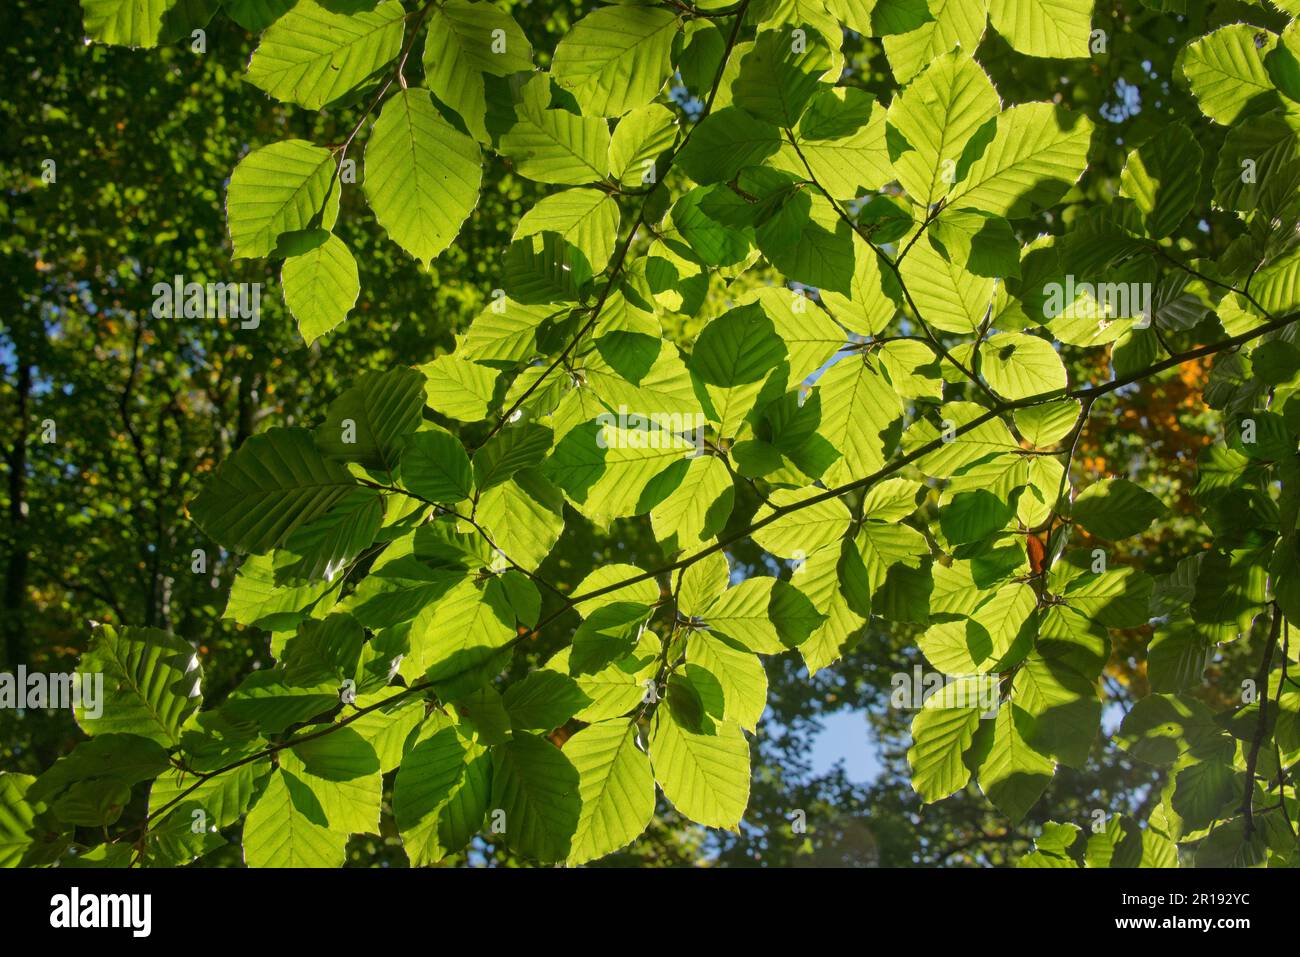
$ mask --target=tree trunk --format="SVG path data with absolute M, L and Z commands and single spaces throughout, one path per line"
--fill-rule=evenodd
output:
M 17 404 L 16 431 L 12 448 L 5 452 L 8 469 L 9 514 L 13 548 L 6 565 L 3 601 L 3 615 L 5 663 L 12 667 L 26 661 L 24 616 L 29 562 L 29 545 L 27 525 L 27 447 L 29 439 L 28 407 L 32 383 L 32 366 L 20 352 L 16 357 L 18 376 L 16 400 Z

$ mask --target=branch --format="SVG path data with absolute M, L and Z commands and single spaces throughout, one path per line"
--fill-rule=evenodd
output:
M 339 155 L 339 160 L 330 183 L 331 190 L 338 179 L 343 160 L 351 144 L 375 109 L 387 94 L 394 81 L 400 80 L 402 88 L 407 88 L 402 72 L 419 34 L 419 30 L 429 12 L 436 4 L 436 0 L 428 0 L 419 10 L 406 15 L 408 20 L 413 20 L 409 35 L 397 59 L 395 67 L 356 123 L 343 143 L 335 148 Z
M 488 544 L 496 552 L 513 568 L 554 593 L 562 599 L 567 597 L 552 584 L 516 562 L 498 546 L 484 528 L 471 517 L 395 485 L 387 485 L 363 479 L 358 479 L 361 485 L 389 493 L 403 495 L 435 509 L 438 513 L 453 517 L 470 525 Z
M 1078 398 L 1088 402 L 1190 360 L 1218 353 L 1300 321 L 1300 313 L 1294 313 L 1219 342 L 1182 353 L 1134 373 L 1101 385 L 1071 390 L 1056 390 L 1014 401 L 999 402 L 996 406 L 948 433 L 955 437 L 970 431 L 1008 412 L 1066 398 Z M 946 441 L 941 436 L 917 448 L 869 475 L 773 510 L 771 514 L 724 540 L 719 541 L 689 557 L 585 593 L 570 600 L 576 603 L 616 591 L 635 583 L 686 567 L 701 559 L 748 537 L 754 532 L 788 514 L 840 496 L 850 491 L 868 488 L 942 446 Z
M 1149 247 L 1154 252 L 1188 274 L 1229 292 L 1235 292 L 1241 295 L 1263 315 L 1267 318 L 1272 319 L 1272 314 L 1257 301 L 1248 291 L 1249 282 L 1254 274 L 1254 270 L 1248 278 L 1245 290 L 1239 290 L 1228 284 L 1207 275 L 1185 264 L 1170 254 L 1162 246 L 1154 245 Z
M 145 818 L 143 825 L 146 829 L 149 822 L 166 813 L 209 779 L 275 754 L 280 751 L 335 732 L 368 714 L 431 687 L 432 682 L 424 679 L 381 701 L 356 710 L 348 716 L 317 731 L 287 739 L 255 753 L 244 757 L 210 772 L 193 772 L 198 780 L 170 801 L 153 811 Z
M 787 128 L 784 132 L 790 144 L 804 166 L 810 181 L 829 201 L 839 217 L 871 248 L 877 257 L 896 277 L 905 299 L 930 342 L 943 358 L 957 369 L 970 381 L 994 401 L 998 401 L 996 394 L 970 369 L 954 357 L 935 334 L 914 301 L 903 279 L 899 265 L 903 257 L 915 241 L 928 227 L 942 207 L 938 206 L 931 212 L 896 261 L 890 257 L 872 241 L 867 233 L 825 189 L 817 180 L 806 158 L 799 147 L 791 130 Z
M 1264 736 L 1268 710 L 1267 680 L 1274 651 L 1277 645 L 1284 615 L 1274 600 L 1271 627 L 1261 664 L 1256 677 L 1256 689 L 1264 688 L 1260 701 L 1260 710 L 1247 760 L 1242 808 L 1246 821 L 1244 838 L 1248 841 L 1255 830 L 1253 799 L 1259 754 Z
M 139 366 L 139 349 L 143 332 L 143 324 L 137 322 L 132 342 L 132 352 L 127 381 L 119 401 L 119 411 L 121 419 L 132 444 L 139 467 L 150 485 L 155 487 L 158 483 L 158 477 L 150 468 L 142 439 L 133 426 L 129 407 Z

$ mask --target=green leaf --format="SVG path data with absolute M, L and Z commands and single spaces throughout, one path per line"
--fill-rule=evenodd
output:
M 311 619 L 300 625 L 297 633 L 286 641 L 279 656 L 284 666 L 284 679 L 287 685 L 307 686 L 333 682 L 340 683 L 355 673 L 365 639 L 364 631 L 359 622 L 346 613 L 334 613 L 323 619 Z
M 1289 176 L 1294 181 L 1300 152 L 1300 112 L 1276 110 L 1262 115 L 1244 117 L 1230 128 L 1218 157 L 1213 179 L 1216 202 L 1225 208 L 1247 213 L 1257 209 L 1269 209 L 1270 196 L 1279 194 L 1293 201 L 1294 189 L 1285 188 Z
M 515 617 L 499 581 L 491 578 L 483 585 L 469 579 L 463 579 L 420 611 L 410 625 L 410 654 L 403 662 L 403 674 L 424 674 L 433 682 L 448 681 L 494 661 L 496 652 L 507 645 L 516 635 Z
M 580 298 L 580 292 L 593 276 L 592 269 L 584 253 L 558 233 L 549 231 L 536 235 L 527 235 L 512 242 L 504 257 L 504 272 L 505 288 L 510 298 L 524 304 L 575 302 Z
M 1029 443 L 1040 449 L 1056 444 L 1066 436 L 1076 426 L 1081 410 L 1081 403 L 1076 399 L 1066 399 L 1016 410 L 1014 414 L 1016 429 Z
M 569 660 L 570 672 L 575 675 L 593 674 L 624 658 L 635 649 L 651 611 L 650 606 L 629 600 L 619 600 L 592 610 L 574 635 Z
M 1236 23 L 1222 27 L 1188 44 L 1179 55 L 1178 69 L 1204 114 L 1221 125 L 1233 124 L 1244 115 L 1261 112 L 1278 105 L 1278 96 L 1265 65 L 1265 58 L 1276 46 L 1277 36 L 1244 23 Z M 1265 40 L 1261 47 L 1256 45 L 1255 37 L 1262 32 Z
M 499 140 L 500 153 L 513 161 L 518 174 L 538 182 L 579 185 L 602 181 L 607 175 L 610 136 L 607 122 L 601 118 L 581 116 L 561 109 L 551 109 L 548 76 L 539 74 L 525 84 L 516 111 L 516 121 Z
M 658 157 L 672 146 L 676 140 L 679 130 L 676 115 L 664 105 L 654 103 L 630 112 L 620 120 L 613 133 L 609 148 L 609 165 L 612 177 L 622 185 L 635 188 L 652 184 L 658 180 L 658 172 L 654 164 Z
M 1119 815 L 1111 815 L 1102 830 L 1094 829 L 1087 842 L 1085 862 L 1088 868 L 1135 867 L 1141 862 L 1142 850 L 1141 833 L 1134 822 Z
M 685 675 L 700 697 L 705 714 L 713 718 L 736 723 L 746 730 L 755 731 L 766 704 L 768 683 L 766 673 L 760 660 L 756 655 L 736 648 L 721 638 L 704 632 L 695 632 L 687 636 Z
M 647 606 L 654 605 L 660 598 L 660 589 L 654 578 L 642 579 L 576 602 L 573 607 L 584 617 L 588 617 L 597 609 L 621 602 L 632 602 Z M 634 565 L 615 563 L 599 565 L 580 582 L 573 592 L 576 596 L 610 588 L 627 580 L 645 574 L 644 569 Z
M 1145 218 L 1148 235 L 1158 239 L 1168 236 L 1178 228 L 1195 205 L 1200 186 L 1201 149 L 1189 129 L 1184 124 L 1174 124 L 1165 127 L 1143 146 L 1130 152 L 1121 175 L 1121 195 L 1131 198 Z
M 526 423 L 502 429 L 475 452 L 472 461 L 475 481 L 480 493 L 509 480 L 522 469 L 527 469 L 540 464 L 551 446 L 552 434 L 548 428 L 533 423 Z
M 267 28 L 292 7 L 297 0 L 224 0 L 223 7 L 232 19 L 246 30 L 253 33 L 259 33 Z
M 533 672 L 521 681 L 511 685 L 504 695 L 504 705 L 509 713 L 511 724 L 516 729 L 548 732 L 559 727 L 593 701 L 573 678 L 555 671 L 542 669 Z M 566 754 L 571 753 L 566 746 Z
M 788 509 L 771 523 L 753 533 L 753 540 L 767 551 L 781 558 L 802 558 L 841 538 L 847 530 L 851 516 L 846 505 L 838 498 L 830 498 L 810 506 L 800 504 L 822 493 L 816 488 L 776 490 L 755 516 L 755 523 Z
M 980 354 L 980 372 L 998 395 L 1011 400 L 1017 400 L 1065 389 L 1068 381 L 1063 362 L 1050 342 L 1042 338 L 1020 333 L 1003 333 L 991 337 L 984 344 Z
M 239 568 L 232 585 L 223 617 L 247 626 L 262 628 L 268 631 L 292 631 L 312 608 L 332 587 L 330 582 L 322 580 L 291 587 L 277 586 L 275 563 L 273 556 L 247 556 Z
M 1148 576 L 1132 567 L 1107 567 L 1103 572 L 1079 574 L 1065 587 L 1064 594 L 1070 605 L 1109 627 L 1118 628 L 1140 627 L 1149 621 L 1148 607 L 1154 584 Z M 1072 557 L 1071 561 L 1080 561 L 1083 567 L 1091 567 L 1092 557 L 1084 552 L 1085 557 Z M 1053 570 L 1061 567 L 1059 561 Z
M 1091 533 L 1110 540 L 1117 540 L 1144 532 L 1152 522 L 1166 511 L 1164 505 L 1153 495 L 1130 481 L 1123 479 L 1106 479 L 1091 485 L 1077 496 L 1072 506 L 1071 517 Z
M 1232 740 L 1218 727 L 1213 715 L 1204 704 L 1186 695 L 1153 694 L 1139 700 L 1126 715 L 1117 736 L 1118 743 L 1136 759 L 1155 765 L 1172 765 L 1184 755 L 1202 759 L 1232 757 Z
M 1047 456 L 1036 456 L 1028 460 L 1025 475 L 1026 485 L 1017 502 L 1016 516 L 1026 528 L 1035 529 L 1049 521 L 1059 505 L 1063 490 L 1064 468 L 1057 459 Z
M 84 693 L 75 713 L 78 724 L 89 735 L 116 733 L 139 735 L 169 747 L 179 743 L 181 728 L 200 705 L 201 670 L 195 650 L 187 641 L 155 628 L 116 628 L 102 624 L 95 629 L 91 643 L 77 669 Z M 85 696 L 97 674 L 103 674 L 103 690 L 106 700 L 90 701 Z
M 957 161 L 973 135 L 985 122 L 998 114 L 1000 105 L 996 91 L 982 68 L 971 56 L 973 49 L 951 51 L 938 57 L 894 98 L 888 110 L 890 156 L 900 184 L 915 202 L 928 207 L 944 196 L 955 181 Z
M 107 44 L 146 47 L 156 46 L 168 16 L 180 0 L 82 0 L 86 36 Z
M 485 143 L 491 139 L 484 120 L 488 112 L 484 75 L 503 77 L 532 68 L 532 50 L 528 39 L 512 16 L 489 2 L 467 2 L 463 0 L 450 0 L 434 8 L 429 18 L 423 55 L 426 84 L 439 100 L 455 110 L 475 138 Z
M 869 475 L 884 466 L 886 453 L 896 442 L 896 429 L 902 415 L 902 405 L 897 392 L 881 373 L 875 362 L 869 358 L 852 355 L 843 358 L 825 372 L 816 384 L 822 400 L 823 416 L 818 431 L 842 456 L 823 474 L 823 481 L 832 486 Z
M 1009 223 L 1005 219 L 968 210 L 944 210 L 931 223 L 930 234 L 935 247 L 945 258 L 978 276 L 1002 278 L 1019 276 L 1020 248 Z
M 880 25 L 890 33 L 884 36 L 884 48 L 896 79 L 900 84 L 909 81 L 937 57 L 958 47 L 970 53 L 974 52 L 984 31 L 988 8 L 988 0 L 931 0 L 914 6 L 929 7 L 929 16 L 916 17 L 911 9 L 905 12 L 894 9 L 878 10 L 873 17 L 873 25 L 879 19 L 885 21 Z M 890 3 L 889 7 L 894 8 L 905 5 Z
M 1189 690 L 1201 682 L 1205 669 L 1214 651 L 1213 644 L 1204 637 L 1191 621 L 1174 623 L 1170 627 L 1157 631 L 1149 643 L 1147 653 L 1147 673 L 1151 689 L 1158 693 L 1174 693 Z
M 494 486 L 481 493 L 476 516 L 498 548 L 529 570 L 535 570 L 552 550 L 565 527 L 563 512 L 564 501 L 562 493 L 535 469 L 523 469 L 508 482 Z
M 325 230 L 331 228 L 338 211 L 340 190 L 333 182 L 337 167 L 334 155 L 328 150 L 300 139 L 289 139 L 253 150 L 240 161 L 231 175 L 227 197 L 227 221 L 235 259 L 268 257 L 275 251 L 281 236 L 318 225 Z
M 765 287 L 756 291 L 754 298 L 760 303 L 787 348 L 789 369 L 788 380 L 790 384 L 803 383 L 824 367 L 847 342 L 844 331 L 823 311 L 812 307 L 806 294 L 801 291 L 772 287 Z
M 741 59 L 739 75 L 732 86 L 733 103 L 755 117 L 785 128 L 795 126 L 808 103 L 818 89 L 821 80 L 831 67 L 831 53 L 824 38 L 819 33 L 802 30 L 799 38 L 789 28 L 760 31 L 754 44 Z
M 32 807 L 24 800 L 27 790 L 35 779 L 30 776 L 8 772 L 0 774 L 0 868 L 17 867 L 33 840 L 29 832 L 33 825 L 34 815 Z
M 384 503 L 377 490 L 356 489 L 324 516 L 297 528 L 287 537 L 277 559 L 274 575 L 277 582 L 294 584 L 323 578 L 329 582 L 373 543 L 383 523 Z
M 827 6 L 851 28 L 861 33 L 883 37 L 910 32 L 935 19 L 925 0 L 877 0 L 869 11 L 849 0 L 829 0 Z
M 427 428 L 405 437 L 401 463 L 401 478 L 403 486 L 412 492 L 434 502 L 453 504 L 472 497 L 474 484 L 470 460 L 459 439 L 443 429 Z
M 1063 868 L 1076 868 L 1080 865 L 1066 852 L 1077 841 L 1080 831 L 1078 825 L 1047 822 L 1043 827 L 1042 833 L 1034 842 L 1034 851 L 1017 861 L 1017 867 Z
M 1226 762 L 1214 760 L 1203 760 L 1195 763 L 1177 773 L 1170 804 L 1183 822 L 1185 828 L 1191 831 L 1207 828 L 1217 820 L 1227 807 L 1228 803 L 1239 796 L 1241 788 L 1238 773 Z
M 509 300 L 502 291 L 494 296 L 493 302 L 482 310 L 474 320 L 455 354 L 461 358 L 483 362 L 501 361 L 514 363 L 530 357 L 535 351 L 538 328 L 556 311 L 554 307 L 545 304 L 525 305 Z
M 907 432 L 903 445 L 906 451 L 918 448 L 937 440 L 940 446 L 920 458 L 916 464 L 925 474 L 939 478 L 949 478 L 969 466 L 984 460 L 1018 450 L 1019 446 L 1002 420 L 995 416 L 989 416 L 983 407 L 969 402 L 949 402 L 939 408 L 940 429 L 924 419 L 915 423 Z M 957 431 L 982 418 L 986 419 L 980 425 Z
M 1010 218 L 1019 218 L 1038 208 L 1055 204 L 1081 176 L 1086 167 L 1093 126 L 1088 117 L 1070 113 L 1051 103 L 1024 103 L 1009 108 L 998 115 L 990 137 L 985 138 L 983 129 L 976 138 L 983 146 L 967 167 L 966 158 L 975 147 L 968 147 L 958 171 L 958 180 L 949 197 L 949 206 L 970 207 Z
M 1038 57 L 1067 58 L 1082 58 L 1091 55 L 1089 46 L 1093 0 L 989 0 L 989 15 L 993 26 L 1017 52 Z
M 943 799 L 964 787 L 969 780 L 970 772 L 963 760 L 963 754 L 970 745 L 980 720 L 980 713 L 977 709 L 927 707 L 917 712 L 911 724 L 913 743 L 906 755 L 912 774 L 912 786 L 926 804 Z
M 812 177 L 835 199 L 852 200 L 865 190 L 877 190 L 894 177 L 886 142 L 885 109 L 869 93 L 850 87 L 821 88 L 813 96 L 798 125 L 793 145 L 784 147 L 775 165 L 801 177 L 805 175 L 804 161 Z
M 347 834 L 330 831 L 326 825 L 325 813 L 319 801 L 307 785 L 286 770 L 276 769 L 272 773 L 261 796 L 246 818 L 243 830 L 244 861 L 249 867 L 302 867 L 335 868 L 343 866 Z
M 979 276 L 966 268 L 965 264 L 946 254 L 932 234 L 915 242 L 901 266 L 902 278 L 920 317 L 927 325 L 951 333 L 971 335 L 978 331 L 985 320 L 995 290 L 995 279 Z
M 440 114 L 426 90 L 406 89 L 393 96 L 385 105 L 366 145 L 364 186 L 366 198 L 388 235 L 416 259 L 428 265 L 450 245 L 477 203 L 482 175 L 479 147 L 473 140 L 453 128 Z
M 558 442 L 544 466 L 544 473 L 563 490 L 571 503 L 590 519 L 606 519 L 645 513 L 655 503 L 647 491 L 658 475 L 695 449 L 694 444 L 661 431 L 622 427 L 607 421 L 586 423 L 571 430 Z
M 999 710 L 993 732 L 993 742 L 978 771 L 980 787 L 998 809 L 1017 825 L 1038 800 L 1052 779 L 1056 767 L 1053 762 L 1030 747 L 1017 724 L 1017 719 L 1024 724 L 1029 723 L 1029 716 L 1014 704 L 1007 701 Z
M 595 116 L 618 116 L 648 103 L 659 93 L 672 71 L 670 55 L 680 24 L 676 14 L 658 6 L 626 5 L 597 8 L 573 24 L 556 46 L 552 66 L 552 75 L 559 86 L 571 92 L 584 113 Z
M 709 732 L 697 733 L 678 725 L 669 708 L 661 707 L 656 711 L 654 729 L 650 742 L 650 752 L 655 778 L 666 796 L 680 813 L 698 824 L 736 830 L 748 804 L 750 791 L 750 758 L 749 743 L 738 725 L 728 722 L 713 722 Z
M 421 392 L 424 381 L 419 371 L 402 367 L 383 372 L 369 372 L 359 377 L 355 383 L 330 404 L 325 420 L 315 433 L 316 446 L 324 453 L 334 459 L 359 463 L 365 467 L 393 473 L 401 460 L 403 438 L 416 430 L 420 423 L 423 404 Z
M 310 247 L 286 259 L 282 270 L 281 279 L 286 303 L 297 321 L 300 333 L 309 345 L 322 335 L 342 323 L 356 303 L 361 288 L 356 263 L 347 246 L 335 236 L 322 230 L 311 233 Z
M 238 722 L 254 722 L 264 733 L 279 733 L 290 726 L 328 712 L 339 704 L 339 683 L 331 679 L 312 686 L 290 686 L 283 671 L 270 670 L 251 673 L 230 695 L 222 708 L 226 716 Z
M 732 181 L 746 167 L 757 165 L 780 149 L 782 141 L 779 127 L 755 118 L 737 108 L 729 107 L 712 113 L 694 128 L 689 140 L 678 154 L 674 165 L 685 171 L 695 182 L 703 184 Z
M 429 404 L 434 410 L 450 418 L 464 422 L 476 422 L 485 418 L 493 400 L 497 379 L 493 369 L 453 354 L 441 356 L 419 368 L 426 378 L 425 389 Z
M 730 581 L 730 570 L 726 555 L 721 551 L 715 551 L 693 563 L 680 574 L 680 582 L 677 591 L 679 612 L 688 617 L 699 617 L 726 589 Z
M 875 336 L 883 332 L 898 310 L 902 294 L 892 273 L 882 271 L 876 255 L 855 255 L 853 274 L 846 294 L 827 289 L 820 290 L 822 302 L 835 320 L 849 331 L 865 336 Z M 886 344 L 885 348 L 899 344 L 895 342 Z
M 307 787 L 319 803 L 329 830 L 344 834 L 365 833 L 378 834 L 380 830 L 380 810 L 382 787 L 379 759 L 372 745 L 352 728 L 346 727 L 317 738 L 305 741 L 279 754 L 280 768 Z
M 566 755 L 545 739 L 525 732 L 517 732 L 511 740 L 493 749 L 492 806 L 505 814 L 505 842 L 515 852 L 525 857 L 545 862 L 554 862 L 566 859 L 573 849 L 573 840 L 579 823 L 582 804 L 578 771 Z
M 406 14 L 400 1 L 386 0 L 370 10 L 363 9 L 351 14 L 337 13 L 315 0 L 301 0 L 290 10 L 266 29 L 249 63 L 246 80 L 277 99 L 317 110 L 343 98 L 397 57 L 402 45 Z
M 703 391 L 708 398 L 713 421 L 717 422 L 724 437 L 735 435 L 771 376 L 783 375 L 787 349 L 770 319 L 759 306 L 753 304 L 730 310 L 709 323 L 699 335 L 688 363 L 692 375 L 697 384 L 697 392 Z
M 871 581 L 862 554 L 854 541 L 844 540 L 839 547 L 827 547 L 813 553 L 792 573 L 792 582 L 826 618 L 798 648 L 811 675 L 840 658 L 854 641 L 861 636 L 871 611 Z
M 857 274 L 857 259 L 875 255 L 857 235 L 826 196 L 819 192 L 798 189 L 781 201 L 779 210 L 756 230 L 756 240 L 761 251 L 771 264 L 791 281 L 851 296 L 853 281 Z
M 721 531 L 733 508 L 735 493 L 732 477 L 720 457 L 706 455 L 686 459 L 684 472 L 679 477 L 673 467 L 660 474 L 660 478 L 670 476 L 675 485 L 670 493 L 651 508 L 650 517 L 656 537 L 671 551 L 673 546 L 690 550 L 712 538 Z
M 462 847 L 482 825 L 488 796 L 488 753 L 464 738 L 445 716 L 435 710 L 424 723 L 410 749 L 403 757 L 393 784 L 393 816 L 412 866 L 424 866 L 438 861 Z M 462 824 L 468 824 L 475 816 L 469 835 L 462 833 L 470 827 L 456 827 L 458 815 Z
M 646 829 L 652 819 L 655 801 L 654 780 L 649 759 L 637 745 L 636 725 L 618 720 L 590 725 L 567 740 L 563 751 L 578 772 L 582 807 L 567 863 L 573 866 L 602 857 L 630 843 Z
M 352 476 L 339 465 L 325 458 L 317 449 L 306 429 L 276 429 L 251 437 L 220 466 L 188 508 L 190 515 L 205 533 L 229 549 L 257 554 L 266 552 L 281 543 L 296 528 L 324 514 L 356 486 Z
M 1110 656 L 1111 647 L 1107 630 L 1067 605 L 1050 606 L 1040 619 L 1037 652 L 1046 659 L 1062 661 L 1086 677 L 1096 677 L 1100 675 Z
M 920 645 L 926 656 L 938 669 L 948 674 L 963 675 L 1005 670 L 1023 658 L 1033 637 L 1025 627 L 1036 605 L 1036 595 L 1027 585 L 1013 583 L 1001 587 L 970 613 L 969 618 L 933 624 L 920 640 Z
M 524 214 L 516 227 L 513 239 L 519 239 L 541 233 L 556 233 L 583 254 L 592 272 L 600 273 L 608 263 L 618 235 L 620 218 L 618 205 L 611 196 L 594 189 L 569 189 L 545 196 Z
M 786 582 L 763 576 L 754 576 L 723 592 L 702 614 L 710 627 L 731 639 L 746 650 L 759 654 L 777 654 L 806 640 L 825 618 L 797 588 Z
M 235 824 L 250 806 L 258 785 L 270 770 L 269 764 L 260 765 L 248 764 L 219 775 L 214 775 L 200 782 L 191 775 L 176 769 L 167 769 L 151 784 L 149 795 L 149 806 L 151 813 L 161 813 L 163 808 L 173 805 L 161 820 L 166 820 L 174 815 L 182 819 L 187 832 L 193 822 L 192 811 L 197 807 L 203 810 L 209 827 L 224 828 Z M 183 800 L 180 796 L 188 791 Z
M 1061 659 L 1047 659 L 1032 653 L 1015 677 L 1013 701 L 1033 718 L 1023 730 L 1026 739 L 1035 750 L 1053 756 L 1061 763 L 1078 769 L 1085 765 L 1099 729 L 1101 706 L 1094 681 L 1081 674 Z
M 654 633 L 647 630 L 642 633 L 632 654 L 593 674 L 573 676 L 582 691 L 592 702 L 574 715 L 579 720 L 593 723 L 625 715 L 645 702 L 659 667 L 659 657 L 662 647 Z M 570 649 L 564 648 L 547 662 L 546 669 L 569 674 Z

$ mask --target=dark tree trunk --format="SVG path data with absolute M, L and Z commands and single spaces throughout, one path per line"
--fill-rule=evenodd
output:
M 6 564 L 3 603 L 5 663 L 13 667 L 26 660 L 24 615 L 29 563 L 29 544 L 27 528 L 27 449 L 29 438 L 29 400 L 32 384 L 32 366 L 20 352 L 17 356 L 16 430 L 12 448 L 5 451 L 8 473 L 9 516 L 12 533 L 12 551 Z

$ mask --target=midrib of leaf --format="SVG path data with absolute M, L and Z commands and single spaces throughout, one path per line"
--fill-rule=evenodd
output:
M 153 706 L 143 688 L 135 679 L 132 669 L 127 667 L 125 662 L 118 654 L 120 641 L 115 641 L 109 654 L 121 673 L 126 677 L 128 685 L 144 705 L 150 716 L 158 727 L 173 744 L 179 743 L 179 739 L 173 733 L 160 714 Z

